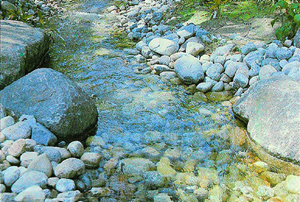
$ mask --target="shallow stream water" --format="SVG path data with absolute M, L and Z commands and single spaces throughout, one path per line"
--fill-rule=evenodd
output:
M 193 167 L 189 172 L 199 175 L 197 168 L 206 168 L 212 170 L 216 175 L 218 179 L 211 184 L 203 187 L 208 191 L 217 185 L 224 188 L 223 189 L 229 197 L 236 181 L 249 179 L 251 183 L 255 186 L 257 178 L 253 173 L 254 179 L 249 178 L 248 165 L 255 157 L 249 158 L 251 154 L 243 144 L 244 129 L 237 126 L 236 121 L 230 108 L 216 102 L 203 102 L 199 94 L 190 95 L 180 86 L 163 81 L 156 75 L 139 75 L 134 73 L 134 69 L 142 65 L 135 62 L 133 57 L 116 47 L 120 38 L 114 38 L 113 16 L 104 12 L 110 1 L 75 1 L 66 5 L 67 11 L 57 23 L 57 28 L 65 42 L 57 38 L 51 50 L 51 68 L 63 73 L 73 80 L 95 99 L 99 114 L 98 125 L 96 136 L 100 136 L 106 144 L 100 150 L 94 149 L 102 154 L 103 159 L 97 172 L 101 173 L 106 162 L 115 156 L 120 159 L 134 157 L 146 157 L 140 155 L 140 151 L 148 146 L 153 148 L 160 153 L 156 158 L 149 158 L 153 163 L 157 163 L 161 156 L 167 156 L 171 161 L 172 167 L 178 172 L 185 172 L 188 162 L 193 162 Z M 182 194 L 187 197 L 191 189 L 186 188 L 195 184 L 184 182 L 175 185 L 171 180 L 166 187 L 178 192 L 179 188 L 184 192 L 174 193 L 173 201 L 183 201 Z M 139 196 L 133 194 L 125 200 L 134 199 L 138 201 Z M 122 196 L 116 192 L 112 197 L 121 200 Z M 149 194 L 139 201 L 151 201 Z M 212 199 L 209 201 L 221 201 Z

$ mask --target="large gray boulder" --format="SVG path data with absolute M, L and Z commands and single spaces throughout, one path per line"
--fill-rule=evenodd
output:
M 5 20 L 0 20 L 0 42 L 0 59 L 1 63 L 0 74 L 0 89 L 2 89 L 16 80 L 33 70 L 40 65 L 49 48 L 50 40 L 48 36 L 42 30 L 38 28 L 34 28 L 22 22 L 17 21 Z
M 300 140 L 300 86 L 298 82 L 286 76 L 279 77 L 274 77 L 258 82 L 252 86 L 250 88 L 245 94 L 233 107 L 234 113 L 244 121 L 248 122 L 247 129 L 252 140 L 270 154 L 285 160 L 296 162 L 300 163 L 300 149 L 299 151 Z
M 67 77 L 55 70 L 42 68 L 44 69 L 38 69 L 9 85 L 0 92 L 1 103 L 7 110 L 12 111 L 18 116 L 25 114 L 36 116 L 37 121 L 47 128 L 60 138 L 69 138 L 83 133 L 95 125 L 97 121 L 97 109 L 92 99 Z

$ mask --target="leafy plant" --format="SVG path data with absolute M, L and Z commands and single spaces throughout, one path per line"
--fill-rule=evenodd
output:
M 300 3 L 296 2 L 292 3 L 289 3 L 285 0 L 279 0 L 273 7 L 273 13 L 276 9 L 279 12 L 272 21 L 270 25 L 274 26 L 275 22 L 280 21 L 282 25 L 275 32 L 276 37 L 280 40 L 284 40 L 288 37 L 290 39 L 294 37 L 297 31 L 300 27 Z
M 214 12 L 213 18 L 216 18 L 220 16 L 221 12 L 221 6 L 228 2 L 230 0 L 213 0 L 208 3 L 211 4 L 210 9 L 210 10 Z

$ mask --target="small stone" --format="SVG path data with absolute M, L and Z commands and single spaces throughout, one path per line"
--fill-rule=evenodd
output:
M 226 60 L 227 59 L 223 56 L 216 56 L 214 59 L 214 63 L 220 63 L 221 65 L 225 65 L 224 64 Z
M 74 201 L 78 201 L 81 195 L 80 191 L 76 190 L 77 191 L 70 191 L 58 194 L 57 198 L 62 199 L 69 199 Z
M 48 185 L 54 188 L 55 186 L 56 188 L 56 185 L 59 180 L 59 178 L 57 177 L 52 177 L 48 178 Z
M 39 201 L 44 201 L 46 197 L 45 193 L 43 192 L 42 188 L 36 185 L 29 187 L 17 195 L 14 199 L 17 202 L 32 201 L 38 202 Z
M 30 137 L 31 135 L 31 127 L 28 123 L 24 122 L 19 122 L 15 124 L 2 130 L 2 133 L 5 135 L 6 139 L 12 140 L 25 139 Z
M 250 86 L 254 84 L 259 81 L 259 77 L 257 76 L 255 76 L 251 78 L 249 82 L 249 84 Z
M 160 65 L 153 65 L 152 67 L 155 71 L 156 74 L 159 74 L 166 71 L 173 71 L 166 65 L 162 65 L 158 64 Z
M 237 89 L 241 87 L 244 88 L 248 85 L 248 78 L 243 74 L 240 73 L 236 74 L 233 80 L 233 86 Z
M 197 91 L 198 89 L 199 91 L 204 93 L 210 91 L 214 85 L 212 82 L 205 82 L 198 84 L 196 87 Z
M 37 145 L 34 147 L 34 151 L 39 153 L 40 154 L 46 153 L 47 154 L 50 161 L 60 162 L 62 158 L 61 155 L 61 154 L 58 149 L 58 147 L 46 146 Z
M 10 167 L 3 171 L 4 179 L 4 184 L 9 187 L 11 187 L 14 182 L 16 182 L 20 175 L 20 171 L 18 167 L 17 166 L 13 166 L 11 167 Z
M 117 158 L 113 158 L 109 160 L 105 163 L 104 168 L 105 171 L 107 175 L 111 175 L 115 170 L 119 161 L 118 160 Z
M 123 159 L 122 162 L 124 166 L 123 165 L 123 170 L 125 175 L 129 175 L 132 176 L 141 174 L 147 171 L 150 171 L 155 169 L 155 164 L 149 160 L 148 159 L 140 158 L 125 158 L 127 159 Z
M 16 157 L 18 157 L 25 152 L 25 147 L 26 143 L 24 139 L 20 139 L 16 141 L 15 141 L 8 150 L 8 153 L 13 156 Z
M 53 146 L 57 141 L 57 137 L 54 134 L 41 124 L 39 123 L 37 123 L 32 126 L 32 134 L 31 139 L 35 140 L 37 144 L 49 146 Z
M 257 192 L 256 191 L 257 196 L 263 199 L 264 200 L 266 200 L 274 196 L 275 195 L 275 191 L 271 188 L 267 186 L 263 185 L 261 185 L 260 187 L 259 185 Z
M 277 71 L 273 66 L 269 65 L 267 65 L 263 66 L 260 70 L 259 75 L 259 79 L 262 80 L 269 79 L 273 73 L 277 72 Z
M 72 178 L 81 175 L 85 170 L 85 165 L 81 160 L 74 158 L 70 158 L 63 161 L 59 164 L 57 166 L 55 169 L 55 172 L 54 172 L 57 177 L 64 178 Z
M 0 201 L 3 202 L 1 201 L 6 202 L 10 202 L 14 201 L 14 197 L 15 198 L 17 194 L 15 193 L 0 193 Z
M 171 163 L 169 159 L 170 158 L 164 157 L 163 156 L 157 164 L 157 170 L 161 175 L 166 176 L 172 176 L 176 174 L 176 171 L 171 167 Z
M 194 56 L 197 56 L 200 52 L 204 51 L 204 47 L 205 48 L 203 44 L 195 42 L 188 42 L 186 46 L 186 53 L 190 54 Z
M 277 184 L 285 180 L 286 179 L 286 175 L 282 173 L 278 173 L 267 171 L 265 171 L 261 173 L 261 178 L 266 180 L 270 183 L 272 187 L 276 186 Z
M 241 48 L 241 53 L 245 55 L 246 55 L 251 52 L 257 50 L 257 49 L 256 45 L 252 42 L 249 42 Z
M 300 194 L 300 176 L 290 175 L 289 174 L 284 182 L 286 190 L 293 194 Z
M 111 191 L 109 188 L 105 188 L 99 187 L 100 188 L 96 187 L 93 187 L 90 191 L 91 195 L 97 197 L 105 197 L 110 195 Z
M 22 154 L 20 158 L 21 162 L 21 166 L 28 167 L 31 162 L 38 157 L 38 153 L 36 152 L 26 152 Z
M 48 180 L 47 176 L 43 173 L 38 171 L 29 171 L 31 172 L 26 172 L 13 184 L 11 188 L 12 192 L 19 193 L 28 188 L 32 186 L 37 185 L 44 188 L 47 184 L 47 180 Z
M 220 80 L 221 81 L 223 81 L 225 83 L 230 83 L 231 82 L 231 78 L 228 76 L 227 76 L 226 72 L 225 74 L 223 74 Z
M 171 198 L 168 194 L 164 193 L 160 193 L 154 196 L 154 202 L 172 202 Z
M 81 142 L 77 141 L 74 141 L 70 143 L 67 148 L 70 152 L 73 157 L 80 158 L 82 155 L 84 151 L 84 147 Z
M 0 121 L 0 131 L 4 130 L 4 129 L 13 125 L 14 125 L 15 121 L 14 120 L 11 116 L 9 116 L 2 118 Z
M 6 190 L 6 186 L 4 184 L 0 184 L 0 194 L 5 192 Z M 1 196 L 0 199 L 1 201 Z
M 253 164 L 255 172 L 260 173 L 265 172 L 263 171 L 268 171 L 270 168 L 268 164 L 264 162 L 260 161 L 258 161 Z
M 95 168 L 99 167 L 99 164 L 102 157 L 101 155 L 97 153 L 88 152 L 84 153 L 81 157 L 81 159 L 84 163 L 87 169 L 88 168 Z
M 274 51 L 274 53 L 275 57 L 279 60 L 283 60 L 284 59 L 288 60 L 293 54 L 288 48 L 284 47 L 280 48 L 279 48 Z
M 212 91 L 217 92 L 223 91 L 224 87 L 224 82 L 222 81 L 217 82 L 214 86 L 213 85 Z
M 224 67 L 219 63 L 217 63 L 212 65 L 207 69 L 206 74 L 207 76 L 216 81 L 219 81 L 220 77 L 221 79 L 221 74 L 224 70 Z
M 20 163 L 19 159 L 11 155 L 7 155 L 6 158 L 6 159 L 10 164 L 15 165 L 19 165 Z
M 75 182 L 73 180 L 69 179 L 61 178 L 63 179 L 59 179 L 56 185 L 56 190 L 60 192 L 64 192 L 71 191 L 75 190 Z
M 44 173 L 47 177 L 51 177 L 51 176 L 53 172 L 52 166 L 50 161 L 47 155 L 48 154 L 42 154 L 36 158 L 29 164 L 28 168 L 28 172 L 31 171 L 38 171 Z
M 149 48 L 153 51 L 161 55 L 171 55 L 177 51 L 179 47 L 179 45 L 173 41 L 172 41 L 168 39 L 158 38 L 156 38 L 152 40 L 151 41 L 149 44 Z
M 92 147 L 100 146 L 103 147 L 105 145 L 105 141 L 100 137 L 98 136 L 91 136 L 87 138 L 86 143 L 87 146 Z

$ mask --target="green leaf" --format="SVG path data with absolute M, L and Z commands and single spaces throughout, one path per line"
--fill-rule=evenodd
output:
M 298 25 L 300 25 L 300 14 L 296 14 L 294 17 L 294 22 Z

